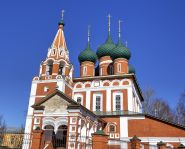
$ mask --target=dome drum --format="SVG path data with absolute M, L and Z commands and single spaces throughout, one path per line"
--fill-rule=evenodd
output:
M 93 62 L 89 61 L 85 61 L 81 63 L 80 68 L 80 76 L 83 77 L 93 77 L 95 74 L 95 64 Z
M 127 74 L 128 72 L 128 60 L 127 60 L 123 58 L 117 58 L 119 59 L 115 59 L 114 62 L 114 75 L 123 74 Z

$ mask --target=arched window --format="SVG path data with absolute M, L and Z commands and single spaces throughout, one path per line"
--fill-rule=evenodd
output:
M 87 66 L 84 66 L 83 69 L 83 75 L 86 76 L 87 74 Z
M 116 132 L 116 130 L 115 125 L 111 124 L 110 126 L 109 124 L 109 132 L 112 133 Z
M 93 97 L 93 111 L 102 111 L 102 105 L 103 105 L 102 101 L 103 97 L 101 93 L 96 93 L 98 94 L 94 94 Z
M 110 65 L 110 73 L 109 71 L 110 75 L 113 75 L 113 65 Z
M 118 63 L 117 68 L 118 72 L 121 72 L 121 65 L 122 64 Z
M 56 49 L 53 49 L 52 51 L 52 55 L 55 55 L 56 53 Z
M 61 62 L 59 66 L 59 70 L 58 74 L 60 75 L 64 75 L 64 68 L 65 64 Z
M 123 107 L 123 93 L 119 92 L 114 92 L 113 95 L 113 111 L 117 111 L 124 110 Z
M 47 65 L 46 68 L 46 75 L 52 75 L 53 63 L 53 61 L 51 60 L 49 60 Z

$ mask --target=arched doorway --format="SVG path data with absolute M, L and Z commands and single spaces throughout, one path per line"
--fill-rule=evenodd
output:
M 58 147 L 64 147 L 65 148 L 66 147 L 67 133 L 67 126 L 65 125 L 60 125 L 58 128 L 58 129 L 55 135 L 55 139 L 54 143 L 55 145 L 53 146 Z
M 54 131 L 54 127 L 51 125 L 47 125 L 45 126 L 44 127 L 44 134 L 43 135 L 44 139 L 43 137 L 44 141 L 51 141 L 53 139 Z

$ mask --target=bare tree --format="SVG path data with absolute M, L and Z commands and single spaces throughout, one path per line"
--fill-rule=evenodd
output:
M 0 145 L 2 143 L 3 137 L 6 130 L 6 125 L 5 120 L 4 120 L 2 115 L 0 115 Z
M 152 111 L 151 111 L 155 97 L 154 98 L 155 93 L 153 89 L 149 87 L 148 87 L 144 89 L 142 93 L 143 93 L 144 101 L 142 104 L 143 106 L 143 112 L 146 113 L 151 114 Z
M 4 133 L 6 130 L 6 124 L 5 120 L 4 120 L 2 115 L 0 115 L 0 134 Z
M 147 88 L 143 90 L 143 95 L 144 99 L 143 106 L 143 112 L 149 114 L 153 115 L 160 118 L 170 121 L 173 121 L 174 117 L 172 110 L 167 102 L 164 100 L 155 96 L 155 91 L 151 88 Z
M 169 121 L 173 121 L 174 119 L 174 115 L 171 108 L 170 107 L 168 103 L 164 100 L 160 98 L 156 99 L 155 100 L 153 103 L 153 106 L 151 110 L 152 111 L 152 115 L 154 115 L 161 118 Z
M 176 106 L 175 111 L 175 122 L 181 125 L 184 125 L 185 127 L 185 89 L 184 91 L 181 95 Z

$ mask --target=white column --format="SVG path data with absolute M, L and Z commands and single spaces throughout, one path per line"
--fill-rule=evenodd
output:
M 35 101 L 35 97 L 36 93 L 37 83 L 33 82 L 32 81 L 32 85 L 30 95 L 28 108 L 26 120 L 25 131 L 25 133 L 30 133 L 31 131 L 32 122 L 33 108 L 31 107 L 34 103 Z
M 111 97 L 112 99 L 111 94 L 111 89 L 107 89 L 106 92 L 106 111 L 111 111 Z
M 86 100 L 86 108 L 90 110 L 90 103 L 91 99 L 90 92 L 88 89 L 86 92 L 86 99 L 83 100 Z
M 23 143 L 23 147 L 21 148 L 26 149 L 28 149 L 29 148 L 30 136 L 29 136 L 31 132 L 32 124 L 33 108 L 31 106 L 34 104 L 35 100 L 36 91 L 37 87 L 37 83 L 33 81 L 32 84 L 30 95 L 28 109 L 27 114 L 25 127 L 25 131 L 24 131 L 25 133 Z
M 62 92 L 66 91 L 65 90 L 65 85 L 63 79 L 59 80 L 57 80 L 58 91 L 59 90 Z
M 128 100 L 127 98 L 128 102 L 128 111 L 133 111 L 133 105 L 132 101 L 133 99 L 132 88 L 130 86 L 127 90 Z

